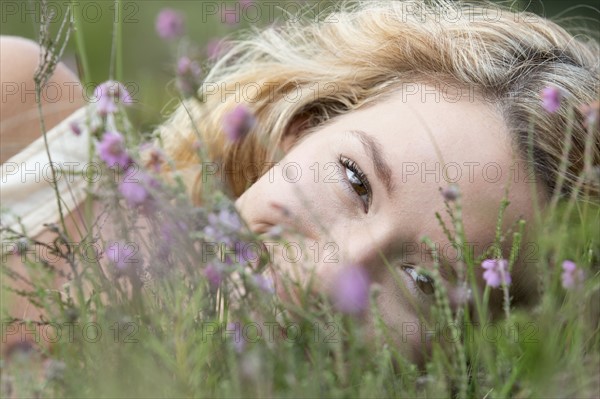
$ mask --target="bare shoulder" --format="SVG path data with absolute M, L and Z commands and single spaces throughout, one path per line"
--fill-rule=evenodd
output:
M 32 61 L 37 65 L 37 58 L 39 54 L 39 45 L 35 42 L 26 38 L 15 36 L 0 35 L 0 47 L 2 56 L 0 57 L 0 61 L 3 66 L 11 67 L 12 62 L 16 62 L 18 64 L 24 65 Z M 3 70 L 5 72 L 4 67 Z
M 0 36 L 0 81 L 2 88 L 2 97 L 0 101 L 0 138 L 2 142 L 0 149 L 0 162 L 4 162 L 41 135 L 35 95 L 35 86 L 33 78 L 39 63 L 41 49 L 38 43 L 28 39 L 14 36 Z M 81 84 L 76 74 L 63 63 L 59 63 L 56 68 L 48 83 L 47 90 L 43 91 L 41 97 L 45 122 L 48 130 L 54 126 L 84 104 Z

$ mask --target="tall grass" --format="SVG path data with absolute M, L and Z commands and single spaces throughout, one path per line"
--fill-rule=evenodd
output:
M 357 318 L 335 311 L 328 298 L 301 291 L 301 305 L 281 301 L 259 282 L 260 272 L 268 265 L 264 255 L 255 266 L 234 254 L 208 250 L 216 240 L 248 243 L 260 240 L 242 224 L 233 232 L 221 215 L 237 221 L 236 212 L 216 180 L 206 195 L 204 208 L 191 205 L 179 180 L 165 181 L 143 167 L 146 159 L 136 145 L 140 133 L 127 124 L 123 108 L 113 118 L 105 118 L 102 123 L 117 125 L 130 144 L 127 150 L 141 169 L 135 172 L 150 199 L 141 206 L 131 207 L 118 189 L 128 172 L 114 172 L 90 150 L 90 156 L 104 168 L 104 179 L 92 188 L 105 212 L 99 217 L 88 212 L 83 242 L 71 242 L 63 225 L 53 227 L 57 239 L 49 245 L 3 226 L 3 233 L 23 259 L 32 289 L 22 293 L 43 310 L 43 320 L 4 319 L 3 335 L 18 323 L 37 332 L 38 349 L 2 360 L 2 396 L 37 397 L 356 397 L 475 397 L 479 398 L 598 397 L 600 358 L 599 310 L 600 206 L 588 193 L 557 199 L 530 224 L 534 245 L 527 247 L 522 244 L 524 221 L 503 231 L 503 214 L 510 205 L 506 199 L 499 203 L 496 242 L 490 253 L 475 258 L 464 228 L 461 198 L 446 202 L 451 225 L 444 224 L 442 216 L 432 214 L 457 250 L 473 305 L 453 309 L 441 281 L 436 245 L 425 237 L 422 243 L 431 249 L 434 259 L 435 303 L 431 318 L 422 318 L 418 334 L 422 343 L 431 347 L 421 365 L 408 360 L 396 343 L 398 331 L 391 331 L 382 320 L 375 300 L 370 301 L 375 332 L 369 335 Z M 526 258 L 538 277 L 539 299 L 527 308 L 514 307 L 507 287 L 478 289 L 476 278 L 484 258 L 509 259 L 509 270 L 518 259 Z M 52 283 L 60 267 L 43 262 L 24 248 L 44 248 L 70 267 L 71 281 L 58 288 Z M 586 274 L 583 285 L 566 290 L 561 283 L 562 261 L 571 259 Z M 115 23 L 113 64 L 116 78 L 120 77 L 122 31 Z M 502 289 L 502 315 L 491 313 L 490 297 Z M 7 253 L 2 255 L 7 290 L 16 276 L 6 266 Z M 512 242 L 510 253 L 501 253 L 501 242 Z M 105 226 L 115 225 L 107 238 Z M 79 33 L 75 38 L 79 48 L 83 39 Z M 371 291 L 372 299 L 379 294 L 376 286 Z M 101 128 L 94 133 L 101 140 Z

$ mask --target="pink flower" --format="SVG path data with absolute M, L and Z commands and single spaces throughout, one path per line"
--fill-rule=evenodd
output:
M 223 122 L 223 128 L 229 140 L 235 142 L 244 138 L 254 126 L 256 123 L 256 119 L 250 110 L 244 104 L 240 104 L 225 116 Z
M 221 16 L 221 22 L 226 24 L 229 25 L 235 25 L 240 22 L 240 18 L 239 11 L 237 7 L 237 5 L 235 9 L 229 9 L 224 5 L 222 5 L 220 10 Z
M 214 264 L 210 264 L 203 269 L 203 273 L 209 284 L 212 289 L 216 290 L 220 285 L 223 279 L 223 272 L 222 268 Z
M 169 8 L 165 8 L 160 11 L 156 19 L 155 28 L 157 33 L 162 39 L 171 40 L 181 36 L 185 33 L 185 27 L 183 14 L 175 10 Z
M 188 230 L 188 226 L 182 221 L 177 222 L 175 221 L 165 221 L 161 224 L 158 236 L 159 239 L 157 251 L 157 256 L 160 261 L 169 264 L 171 261 L 170 256 L 174 249 L 174 245 L 178 240 L 182 240 L 184 235 Z
M 201 68 L 196 61 L 192 61 L 189 57 L 185 56 L 178 61 L 177 70 L 178 75 L 177 78 L 177 83 L 181 92 L 185 95 L 189 96 L 193 95 L 196 91 L 198 86 L 198 81 L 202 72 Z
M 137 252 L 137 248 L 135 244 L 131 243 L 119 242 L 114 242 L 108 246 L 106 251 L 108 259 L 115 265 L 117 269 L 122 270 L 126 269 L 129 264 L 138 263 L 138 260 L 134 256 Z
M 588 129 L 598 129 L 600 126 L 600 101 L 594 101 L 593 103 L 581 105 L 579 108 L 580 112 L 583 114 L 584 118 L 583 125 Z
M 450 202 L 457 200 L 460 195 L 460 192 L 457 185 L 453 184 L 450 184 L 447 188 L 443 189 L 439 188 L 445 201 Z
M 462 282 L 464 283 L 458 285 L 455 289 L 449 296 L 451 303 L 455 306 L 460 306 L 468 304 L 472 299 L 472 293 L 471 289 L 467 287 L 466 282 Z
M 149 194 L 143 184 L 136 180 L 132 179 L 126 179 L 119 184 L 119 191 L 127 201 L 129 205 L 133 207 L 144 204 L 149 198 Z
M 182 56 L 178 62 L 177 71 L 179 75 L 190 75 L 197 78 L 201 75 L 202 70 L 198 63 L 192 60 L 186 56 Z
M 80 136 L 82 132 L 80 127 L 78 123 L 73 121 L 73 122 L 70 123 L 69 126 L 74 135 L 79 136 Z
M 332 295 L 333 305 L 337 310 L 343 313 L 356 315 L 364 311 L 368 307 L 369 299 L 369 289 L 370 283 L 368 275 L 362 267 L 354 265 L 349 265 L 340 270 L 336 277 L 334 285 L 334 290 Z
M 145 167 L 151 169 L 156 173 L 160 172 L 162 165 L 166 162 L 166 158 L 164 153 L 161 149 L 156 147 L 149 143 L 147 143 L 140 146 L 140 150 L 147 153 L 147 159 L 145 163 Z
M 126 173 L 123 180 L 119 185 L 119 191 L 123 196 L 131 207 L 143 206 L 143 211 L 148 212 L 152 211 L 155 204 L 150 189 L 159 187 L 159 182 L 146 173 L 142 172 L 137 173 Z
M 218 58 L 227 51 L 229 44 L 222 39 L 218 38 L 213 38 L 209 40 L 206 46 L 206 50 L 208 58 L 213 60 Z
M 97 86 L 94 91 L 94 97 L 97 101 L 97 110 L 100 115 L 105 116 L 113 113 L 117 111 L 117 104 L 120 103 L 127 105 L 134 103 L 129 93 L 123 84 L 115 81 L 107 81 Z
M 160 236 L 163 242 L 169 245 L 174 244 L 177 240 L 181 240 L 183 237 L 181 236 L 189 231 L 188 225 L 182 221 L 167 221 L 161 225 Z
M 559 88 L 553 86 L 549 86 L 544 88 L 541 92 L 542 106 L 547 112 L 551 113 L 555 113 L 560 107 L 561 100 L 562 98 L 562 94 Z
M 101 141 L 97 144 L 96 149 L 99 156 L 109 167 L 113 167 L 117 165 L 123 169 L 127 169 L 131 163 L 131 159 L 126 150 L 123 136 L 119 133 L 110 131 L 104 133 Z
M 584 271 L 578 268 L 574 262 L 569 260 L 565 260 L 562 265 L 563 271 L 562 276 L 561 274 L 562 286 L 566 289 L 572 289 L 580 287 L 584 281 Z
M 243 223 L 239 215 L 236 211 L 224 208 L 217 213 L 215 212 L 208 214 L 208 225 L 204 227 L 203 231 L 208 241 L 215 242 L 226 246 L 229 248 L 236 248 L 236 237 L 243 227 Z
M 482 262 L 482 267 L 487 270 L 483 273 L 483 277 L 485 280 L 487 285 L 494 288 L 502 284 L 505 285 L 511 285 L 511 277 L 508 271 L 508 261 L 504 259 L 487 259 Z
M 20 255 L 26 253 L 30 246 L 29 240 L 25 237 L 21 237 L 16 241 L 15 246 L 12 252 L 13 254 Z
M 274 283 L 273 283 L 272 279 L 263 275 L 259 274 L 255 275 L 253 275 L 252 278 L 253 282 L 258 289 L 266 293 L 273 294 L 275 293 Z
M 241 323 L 237 322 L 235 323 L 228 323 L 226 327 L 225 334 L 231 337 L 234 350 L 238 353 L 242 353 L 245 348 L 245 340 L 243 336 L 242 331 Z
M 243 226 L 242 222 L 238 213 L 234 211 L 229 209 L 224 208 L 219 210 L 219 213 L 212 213 L 208 215 L 208 220 L 211 226 L 220 226 L 230 232 L 235 232 L 240 230 Z

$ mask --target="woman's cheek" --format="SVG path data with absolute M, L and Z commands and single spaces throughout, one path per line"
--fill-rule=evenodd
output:
M 376 300 L 376 306 L 387 331 L 388 337 L 392 340 L 391 344 L 398 348 L 402 354 L 416 362 L 420 362 L 424 358 L 424 354 L 429 350 L 430 344 L 427 338 L 427 328 L 424 320 L 416 315 L 408 299 L 404 298 L 404 294 L 399 294 L 397 286 L 391 292 L 384 284 Z M 366 324 L 367 335 L 374 338 L 376 333 L 371 313 Z

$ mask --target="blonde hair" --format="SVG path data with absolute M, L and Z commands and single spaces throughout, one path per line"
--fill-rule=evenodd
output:
M 198 93 L 204 101 L 188 100 L 159 129 L 166 150 L 179 169 L 202 163 L 192 145 L 198 134 L 209 158 L 219 163 L 224 170 L 238 171 L 228 183 L 232 195 L 238 197 L 269 168 L 269 162 L 278 162 L 278 147 L 294 125 L 300 123 L 300 136 L 339 115 L 375 101 L 394 90 L 403 82 L 445 81 L 472 88 L 495 104 L 512 132 L 516 146 L 526 160 L 530 144 L 536 175 L 541 178 L 549 194 L 554 191 L 567 130 L 571 131 L 572 143 L 562 191 L 567 194 L 583 170 L 584 152 L 588 153 L 593 165 L 600 164 L 598 129 L 585 127 L 585 115 L 578 109 L 581 105 L 591 103 L 599 98 L 599 49 L 597 41 L 572 35 L 552 21 L 524 12 L 515 12 L 491 3 L 458 3 L 447 1 L 369 1 L 345 2 L 323 21 L 290 22 L 248 34 L 243 39 L 231 41 L 228 49 L 213 66 Z M 222 127 L 223 119 L 243 100 L 257 118 L 257 123 L 243 139 L 234 143 L 226 138 Z M 556 86 L 563 94 L 563 104 L 555 114 L 544 111 L 540 101 L 540 91 L 546 86 Z M 244 165 L 260 165 L 257 169 L 243 170 Z M 193 192 L 198 193 L 199 177 Z M 598 186 L 590 188 L 597 194 Z

